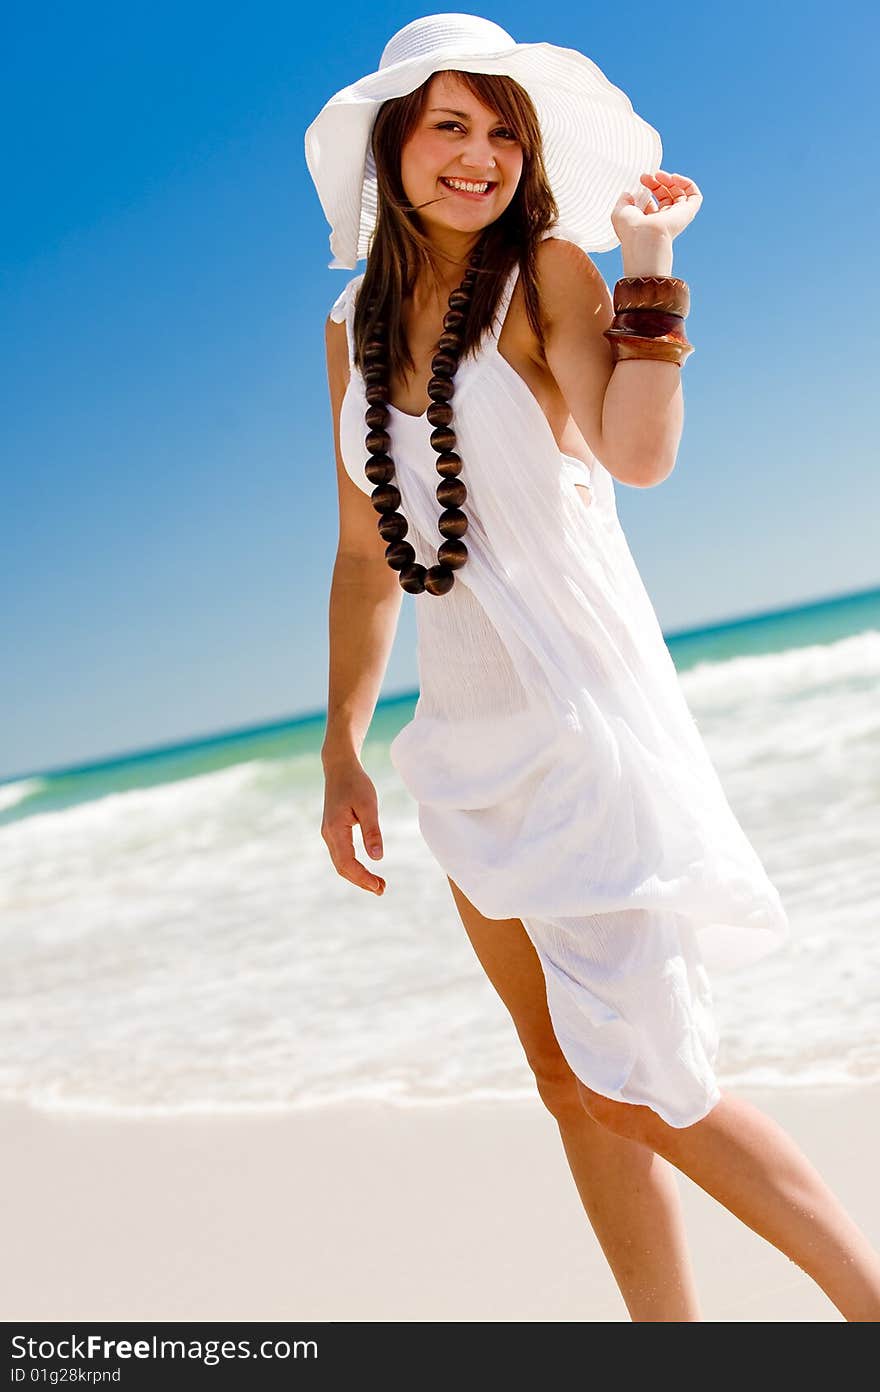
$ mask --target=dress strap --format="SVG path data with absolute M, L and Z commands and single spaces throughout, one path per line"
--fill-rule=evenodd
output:
M 488 336 L 489 343 L 496 349 L 501 334 L 508 310 L 520 272 L 520 267 L 517 261 L 511 269 L 501 293 L 496 309 L 492 330 Z
M 335 301 L 330 311 L 330 318 L 335 322 L 345 322 L 348 348 L 349 366 L 353 364 L 353 354 L 354 338 L 353 331 L 354 315 L 358 289 L 365 273 L 361 272 L 350 279 Z

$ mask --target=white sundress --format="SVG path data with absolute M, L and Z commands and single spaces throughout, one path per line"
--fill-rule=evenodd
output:
M 689 708 L 655 614 L 618 520 L 612 476 L 594 456 L 590 464 L 561 453 L 539 402 L 496 346 L 519 272 L 515 266 L 477 354 L 461 360 L 456 377 L 454 425 L 466 488 L 468 561 L 445 596 L 415 595 L 420 693 L 413 716 L 390 743 L 392 763 L 418 805 L 419 830 L 436 861 L 486 918 L 520 918 L 542 964 L 553 1031 L 573 1072 L 587 1087 L 614 1100 L 648 1106 L 675 1128 L 702 1119 L 721 1097 L 714 1069 L 719 1043 L 708 970 L 742 967 L 779 948 L 791 932 L 781 898 L 732 811 Z M 426 413 L 418 417 L 390 408 L 391 454 L 417 560 L 436 564 L 439 481 Z M 352 362 L 353 315 L 362 273 L 351 278 L 330 312 L 347 326 L 351 377 L 340 410 L 340 445 L 346 472 L 367 495 L 363 378 Z M 576 484 L 590 486 L 589 505 Z

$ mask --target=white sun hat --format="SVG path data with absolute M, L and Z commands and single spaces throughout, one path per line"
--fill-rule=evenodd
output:
M 484 18 L 464 13 L 443 13 L 418 18 L 395 33 L 384 48 L 377 71 L 340 90 L 327 102 L 305 132 L 305 160 L 330 227 L 331 268 L 355 268 L 357 261 L 366 258 L 377 215 L 377 182 L 369 135 L 382 102 L 411 93 L 437 71 L 448 69 L 511 76 L 526 90 L 534 104 L 542 133 L 545 168 L 566 235 L 586 251 L 607 251 L 620 243 L 611 223 L 611 213 L 620 194 L 626 190 L 643 209 L 652 199 L 638 176 L 656 171 L 663 161 L 660 134 L 635 113 L 630 99 L 604 75 L 597 65 L 579 51 L 546 43 L 517 43 L 501 26 Z

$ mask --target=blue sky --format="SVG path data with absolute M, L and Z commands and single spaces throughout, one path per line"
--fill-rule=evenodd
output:
M 328 229 L 303 160 L 303 130 L 334 91 L 375 67 L 388 36 L 431 5 L 202 4 L 12 6 L 0 62 L 6 137 L 0 331 L 3 404 L 2 514 L 3 674 L 0 684 L 0 778 L 321 708 L 326 694 L 326 603 L 336 541 L 336 489 L 323 346 L 323 319 L 351 271 L 329 271 Z M 880 583 L 876 370 L 878 184 L 875 166 L 877 21 L 869 5 L 680 3 L 660 17 L 654 0 L 625 7 L 519 3 L 470 7 L 525 41 L 546 40 L 586 51 L 663 136 L 664 166 L 693 176 L 705 196 L 698 218 L 676 241 L 674 272 L 691 283 L 684 436 L 674 474 L 655 490 L 616 488 L 620 518 L 665 631 Z M 415 685 L 413 601 L 407 597 L 383 693 Z M 610 287 L 621 271 L 618 250 L 594 257 Z

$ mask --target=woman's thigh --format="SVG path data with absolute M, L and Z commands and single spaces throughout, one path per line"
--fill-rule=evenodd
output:
M 580 1106 L 576 1078 L 562 1053 L 554 1032 L 548 1010 L 545 979 L 537 953 L 520 919 L 486 919 L 473 905 L 451 878 L 447 876 L 456 906 L 476 955 L 494 988 L 509 1012 L 544 1101 L 553 1106 L 557 1101 Z

